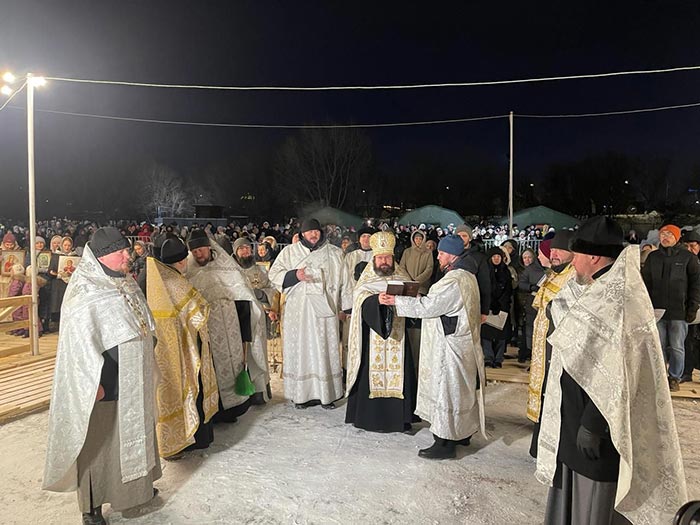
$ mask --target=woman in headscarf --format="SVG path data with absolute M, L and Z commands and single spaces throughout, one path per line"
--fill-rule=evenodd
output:
M 273 252 L 269 242 L 265 241 L 258 243 L 255 258 L 256 262 L 262 262 L 271 265 L 274 259 L 273 256 Z
M 67 285 L 70 276 L 64 275 L 59 275 L 59 262 L 61 256 L 72 256 L 77 255 L 73 249 L 73 241 L 70 237 L 66 236 L 61 238 L 59 250 L 52 254 L 51 261 L 48 274 L 54 278 L 51 287 L 50 312 L 51 320 L 57 323 L 60 323 L 60 311 Z M 52 238 L 52 246 L 54 240 Z
M 133 248 L 131 273 L 138 282 L 138 276 L 145 270 L 146 260 L 149 255 L 148 246 L 141 239 L 134 242 Z
M 504 252 L 498 247 L 493 247 L 487 253 L 492 285 L 490 311 L 491 315 L 498 315 L 502 312 L 509 316 L 512 294 L 512 278 L 509 270 L 504 261 Z M 484 355 L 485 365 L 494 368 L 501 368 L 506 348 L 506 343 L 509 339 L 511 330 L 508 318 L 507 317 L 503 328 L 499 329 L 486 323 L 482 324 L 481 333 L 481 339 Z

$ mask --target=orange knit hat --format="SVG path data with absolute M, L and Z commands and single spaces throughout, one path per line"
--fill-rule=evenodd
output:
M 671 224 L 667 224 L 667 225 L 662 226 L 659 231 L 659 232 L 666 231 L 670 232 L 674 237 L 676 241 L 677 242 L 678 242 L 681 236 L 681 231 L 679 227 Z

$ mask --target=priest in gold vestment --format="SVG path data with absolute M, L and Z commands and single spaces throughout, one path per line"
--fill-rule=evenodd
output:
M 161 258 L 164 264 L 151 257 L 147 259 L 146 281 L 147 299 L 155 320 L 157 341 L 155 349 L 155 359 L 159 371 L 156 395 L 158 414 L 156 429 L 161 457 L 168 459 L 178 457 L 183 450 L 206 449 L 213 440 L 213 424 L 209 421 L 217 411 L 219 396 L 209 343 L 207 324 L 209 313 L 209 304 L 181 273 L 186 270 L 188 250 L 182 241 L 176 238 L 166 240 L 161 251 Z

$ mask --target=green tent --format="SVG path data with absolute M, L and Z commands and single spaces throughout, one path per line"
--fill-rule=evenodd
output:
M 557 229 L 570 228 L 581 224 L 581 221 L 573 217 L 544 206 L 538 206 L 529 208 L 514 213 L 513 218 L 513 224 L 521 228 L 531 225 L 541 225 L 545 224 L 553 226 Z M 504 216 L 497 221 L 501 224 L 508 224 L 508 217 Z
M 414 225 L 425 224 L 429 224 L 438 225 L 444 228 L 453 223 L 455 227 L 465 223 L 464 218 L 453 210 L 433 205 L 428 205 L 411 211 L 406 214 L 399 220 L 399 224 L 405 225 L 416 224 Z
M 312 212 L 307 212 L 304 216 L 304 218 L 315 218 L 323 225 L 333 224 L 338 226 L 347 227 L 353 226 L 357 227 L 361 226 L 364 222 L 362 218 L 332 207 L 324 207 Z

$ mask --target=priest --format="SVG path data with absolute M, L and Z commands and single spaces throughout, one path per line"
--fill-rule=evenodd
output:
M 357 248 L 346 254 L 344 259 L 350 278 L 349 282 L 351 287 L 355 286 L 362 272 L 373 257 L 373 252 L 370 246 L 370 238 L 377 231 L 370 226 L 365 226 L 357 231 Z M 348 318 L 341 320 L 343 356 L 342 354 L 343 368 L 347 370 L 349 335 L 351 322 Z
M 419 451 L 419 456 L 429 459 L 447 459 L 456 457 L 456 444 L 469 446 L 471 436 L 480 431 L 485 438 L 485 425 L 483 388 L 485 384 L 484 360 L 480 342 L 480 327 L 481 321 L 479 288 L 475 276 L 460 266 L 463 242 L 457 235 L 448 235 L 438 243 L 438 261 L 445 276 L 432 286 L 426 296 L 415 298 L 380 294 L 379 303 L 383 305 L 395 305 L 397 316 L 423 319 L 420 354 L 421 358 L 419 374 L 416 414 L 431 424 L 430 429 L 434 437 L 434 444 L 430 447 Z
M 60 492 L 77 491 L 84 524 L 103 525 L 102 505 L 109 502 L 113 510 L 119 511 L 145 503 L 154 497 L 153 481 L 161 476 L 155 433 L 153 343 L 155 332 L 155 323 L 142 293 L 131 276 L 127 276 L 130 244 L 115 227 L 99 228 L 84 250 L 81 262 L 73 274 L 64 297 L 49 417 L 48 443 L 43 483 L 44 490 Z
M 339 316 L 352 307 L 352 298 L 347 268 L 344 264 L 342 250 L 328 242 L 317 219 L 303 220 L 299 241 L 284 248 L 277 257 L 269 272 L 270 280 L 279 291 L 287 295 L 282 321 L 284 368 L 284 394 L 300 409 L 319 404 L 328 409 L 336 408 L 334 402 L 343 397 L 342 372 L 340 351 Z
M 211 306 L 208 327 L 220 401 L 219 411 L 215 417 L 215 421 L 234 422 L 250 407 L 250 399 L 248 395 L 236 392 L 236 380 L 246 367 L 257 392 L 267 396 L 266 387 L 269 381 L 263 308 L 257 300 L 245 276 L 236 262 L 214 241 L 209 238 L 204 230 L 193 230 L 188 241 L 190 252 L 186 276 Z M 245 342 L 248 350 L 244 350 Z
M 575 271 L 571 263 L 573 255 L 569 248 L 571 233 L 565 230 L 561 230 L 549 241 L 543 241 L 540 246 L 540 255 L 552 264 L 545 272 L 545 276 L 541 282 L 532 303 L 533 308 L 537 311 L 533 326 L 532 350 L 526 415 L 535 425 L 531 442 L 530 453 L 533 457 L 537 457 L 537 446 L 541 408 L 544 397 L 548 368 L 551 355 L 551 347 L 547 341 L 547 337 L 552 334 L 554 328 L 550 321 L 551 315 L 548 306 L 556 296 L 575 275 Z
M 551 302 L 551 318 L 555 328 L 549 339 L 552 351 L 539 435 L 536 478 L 550 487 L 545 517 L 546 525 L 630 523 L 648 525 L 671 523 L 678 508 L 687 501 L 685 478 L 664 361 L 655 322 L 654 311 L 640 273 L 639 250 L 633 245 L 623 251 L 623 232 L 619 225 L 607 217 L 597 216 L 582 224 L 571 244 L 576 278 L 568 283 Z
M 182 274 L 186 270 L 188 250 L 179 238 L 165 240 L 161 250 L 162 263 L 149 256 L 146 261 L 146 297 L 156 322 L 157 343 L 155 349 L 155 357 L 159 372 L 156 394 L 158 417 L 156 428 L 161 458 L 176 459 L 182 456 L 182 451 L 207 448 L 213 440 L 213 424 L 211 420 L 218 409 L 219 396 L 209 343 L 207 324 L 209 316 L 209 304 Z
M 349 338 L 348 375 L 346 394 L 348 401 L 345 422 L 368 431 L 385 432 L 400 432 L 410 429 L 416 402 L 416 381 L 412 357 L 406 332 L 405 319 L 396 315 L 393 307 L 379 304 L 379 293 L 386 291 L 388 281 L 411 281 L 410 277 L 394 263 L 395 236 L 391 231 L 373 233 L 370 239 L 372 260 L 365 268 L 355 286 Z

